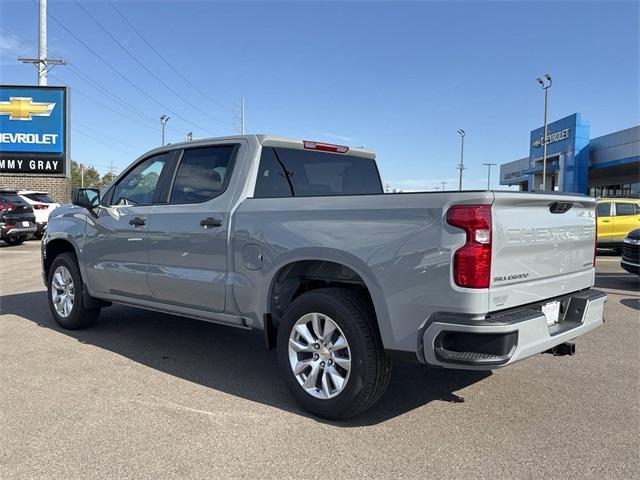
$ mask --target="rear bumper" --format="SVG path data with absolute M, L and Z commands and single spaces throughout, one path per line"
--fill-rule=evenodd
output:
M 35 233 L 37 231 L 37 227 L 33 223 L 28 227 L 17 227 L 17 226 L 9 228 L 0 228 L 0 237 L 4 238 L 9 237 L 28 235 Z
M 603 324 L 603 309 L 607 298 L 605 294 L 597 290 L 589 289 L 531 305 L 496 313 L 481 321 L 456 318 L 455 314 L 439 314 L 430 322 L 423 335 L 423 350 L 426 364 L 447 368 L 478 370 L 492 369 L 502 367 L 536 354 L 544 352 L 564 342 L 571 340 L 592 330 Z M 561 301 L 562 307 L 559 323 L 549 326 L 541 309 L 543 304 L 554 300 Z

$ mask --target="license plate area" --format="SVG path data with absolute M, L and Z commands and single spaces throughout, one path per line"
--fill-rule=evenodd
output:
M 29 221 L 22 221 L 22 226 L 25 227 L 29 227 Z
M 558 323 L 560 318 L 560 311 L 561 303 L 558 301 L 553 301 L 542 305 L 541 309 L 546 319 L 547 325 L 550 326 L 554 325 Z

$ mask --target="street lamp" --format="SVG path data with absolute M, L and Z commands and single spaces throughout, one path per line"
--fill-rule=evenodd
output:
M 168 121 L 170 117 L 164 114 L 160 117 L 160 121 L 162 126 L 161 145 L 164 146 L 165 144 L 165 126 Z
M 464 160 L 463 156 L 464 152 L 464 143 L 465 131 L 462 129 L 458 129 L 457 132 L 461 137 L 461 144 L 460 163 L 457 168 L 459 169 L 459 189 L 461 192 L 462 188 L 462 182 L 463 170 L 465 169 L 464 164 Z
M 546 164 L 548 136 L 547 114 L 548 100 L 548 90 L 552 84 L 552 80 L 550 75 L 547 72 L 544 76 L 545 80 L 537 78 L 538 83 L 540 84 L 544 92 L 544 135 L 542 143 L 543 143 L 543 174 L 542 183 L 541 187 L 542 191 L 546 191 Z
M 487 186 L 487 190 L 490 190 L 490 186 L 491 170 L 491 166 L 493 166 L 497 164 L 495 163 L 484 163 L 481 165 L 484 165 L 488 167 L 488 173 Z

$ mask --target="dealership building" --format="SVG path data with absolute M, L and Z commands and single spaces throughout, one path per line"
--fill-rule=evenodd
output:
M 640 194 L 640 125 L 594 138 L 590 138 L 590 125 L 581 118 L 579 112 L 548 124 L 547 135 L 546 190 L 582 193 L 594 196 L 602 196 Z M 500 165 L 500 185 L 518 186 L 521 191 L 535 191 L 541 189 L 543 173 L 543 152 L 544 128 L 540 127 L 530 132 L 529 156 Z

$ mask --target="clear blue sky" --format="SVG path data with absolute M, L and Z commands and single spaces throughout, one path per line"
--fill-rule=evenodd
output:
M 535 77 L 550 71 L 555 81 L 550 93 L 550 120 L 578 112 L 591 124 L 591 137 L 639 124 L 639 2 L 539 2 L 262 2 L 116 1 L 117 9 L 180 71 L 211 98 L 233 110 L 243 94 L 246 98 L 247 130 L 368 147 L 376 151 L 384 178 L 396 187 L 433 189 L 441 181 L 456 182 L 459 151 L 458 128 L 465 128 L 465 188 L 486 186 L 486 161 L 500 163 L 527 156 L 529 132 L 543 123 L 543 96 Z M 73 1 L 49 0 L 49 12 L 140 88 L 165 106 L 156 104 L 117 75 L 53 21 L 49 21 L 49 54 L 63 56 L 74 67 L 56 67 L 49 84 L 59 84 L 59 78 L 72 88 L 72 159 L 106 170 L 111 162 L 119 169 L 160 142 L 159 115 L 169 113 L 167 141 L 181 141 L 189 130 L 197 137 L 234 133 L 234 114 L 193 90 L 149 49 L 106 1 L 82 1 L 83 6 L 130 52 L 173 89 L 202 111 L 196 110 L 168 90 L 129 57 Z M 37 80 L 34 67 L 16 62 L 16 55 L 36 55 L 37 7 L 33 0 L 1 1 L 0 17 L 0 82 L 7 84 L 32 84 Z M 126 110 L 75 72 L 79 71 L 158 123 L 147 127 L 122 117 L 93 101 L 98 100 L 121 112 Z M 167 110 L 172 110 L 200 128 L 190 125 Z M 33 43 L 13 37 L 6 29 Z M 129 116 L 140 118 L 136 112 L 126 111 Z

